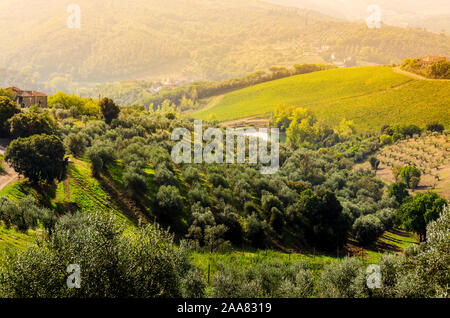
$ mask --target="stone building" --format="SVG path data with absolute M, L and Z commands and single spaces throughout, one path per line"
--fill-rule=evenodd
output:
M 36 105 L 43 108 L 47 108 L 47 98 L 48 96 L 44 93 L 36 91 L 24 91 L 16 87 L 10 87 L 9 89 L 13 91 L 14 95 L 14 101 L 21 107 L 27 108 Z

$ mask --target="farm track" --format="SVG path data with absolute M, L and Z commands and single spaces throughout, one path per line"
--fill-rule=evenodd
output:
M 394 72 L 404 75 L 417 80 L 434 81 L 444 81 L 442 82 L 449 81 L 450 80 L 444 79 L 434 79 L 428 78 L 418 74 L 406 71 L 403 70 L 398 67 L 393 67 L 395 68 L 392 68 Z

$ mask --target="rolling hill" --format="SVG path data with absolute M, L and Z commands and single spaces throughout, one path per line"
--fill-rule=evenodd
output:
M 425 2 L 421 0 L 379 0 L 374 3 L 380 7 L 382 19 L 383 23 L 399 26 L 407 26 L 425 28 L 431 31 L 440 32 L 443 30 L 450 33 L 450 3 L 446 0 L 434 0 Z M 369 15 L 367 8 L 375 2 L 371 0 L 360 0 L 356 1 L 352 0 L 263 0 L 267 2 L 294 7 L 316 10 L 328 15 L 349 20 L 365 20 Z
M 397 63 L 408 56 L 439 55 L 450 55 L 450 37 L 415 29 L 384 26 L 380 29 L 369 29 L 364 22 L 351 22 L 327 16 L 315 11 L 285 7 L 254 0 L 166 0 L 98 1 L 82 0 L 75 1 L 81 8 L 81 29 L 69 29 L 66 24 L 68 17 L 67 6 L 70 2 L 55 0 L 1 0 L 0 5 L 0 67 L 15 70 L 23 76 L 34 79 L 27 86 L 51 93 L 57 90 L 70 90 L 85 85 L 131 79 L 159 79 L 163 78 L 222 80 L 240 76 L 275 65 L 289 66 L 295 63 L 328 63 L 333 53 L 339 60 L 351 56 L 360 61 L 381 64 Z M 5 86 L 14 85 L 15 77 L 3 80 Z
M 378 130 L 382 125 L 398 123 L 404 124 L 413 123 L 423 126 L 432 121 L 438 121 L 447 126 L 450 124 L 450 81 L 436 81 L 416 79 L 400 73 L 389 67 L 371 67 L 336 69 L 295 76 L 261 84 L 229 93 L 225 95 L 213 106 L 192 114 L 194 118 L 207 119 L 212 113 L 221 121 L 227 121 L 257 116 L 269 118 L 272 111 L 279 105 L 292 105 L 312 109 L 319 119 L 330 125 L 337 125 L 343 118 L 354 121 L 361 130 Z

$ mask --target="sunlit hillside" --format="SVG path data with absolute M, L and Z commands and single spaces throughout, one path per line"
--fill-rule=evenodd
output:
M 226 94 L 213 106 L 193 114 L 195 118 L 206 119 L 213 114 L 221 121 L 226 121 L 255 116 L 270 117 L 270 113 L 279 105 L 292 105 L 312 109 L 319 118 L 328 124 L 335 125 L 343 119 L 353 120 L 361 130 L 378 129 L 385 124 L 392 124 L 399 123 L 406 124 L 414 122 L 423 126 L 433 121 L 439 121 L 447 125 L 450 124 L 449 119 L 450 81 L 430 81 L 413 79 L 405 75 L 397 73 L 388 67 L 367 67 L 363 68 L 336 69 L 296 76 L 261 84 Z
M 385 26 L 380 29 L 369 29 L 364 22 L 347 22 L 323 15 L 318 12 L 280 6 L 254 0 L 203 1 L 199 0 L 182 1 L 176 0 L 157 1 L 153 0 L 116 1 L 106 0 L 80 0 L 76 2 L 81 8 L 81 29 L 69 29 L 66 22 L 70 15 L 67 11 L 68 2 L 55 0 L 1 0 L 0 5 L 0 66 L 21 72 L 32 78 L 29 85 L 51 92 L 71 89 L 82 84 L 129 79 L 141 79 L 168 77 L 179 79 L 225 79 L 246 74 L 275 65 L 291 65 L 295 63 L 320 63 L 329 62 L 333 53 L 338 61 L 352 56 L 358 62 L 385 64 L 400 62 L 404 57 L 430 55 L 450 55 L 450 37 L 414 29 L 407 29 Z M 2 78 L 4 86 L 15 84 L 15 78 Z

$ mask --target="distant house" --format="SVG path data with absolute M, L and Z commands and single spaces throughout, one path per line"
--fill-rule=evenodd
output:
M 439 56 L 426 56 L 421 59 L 422 64 L 431 65 L 437 62 L 441 61 L 445 61 L 449 60 L 445 57 Z
M 48 97 L 45 93 L 34 91 L 24 91 L 16 87 L 10 87 L 9 89 L 13 91 L 14 95 L 14 101 L 21 107 L 27 108 L 36 105 L 43 108 L 47 108 L 47 97 Z

